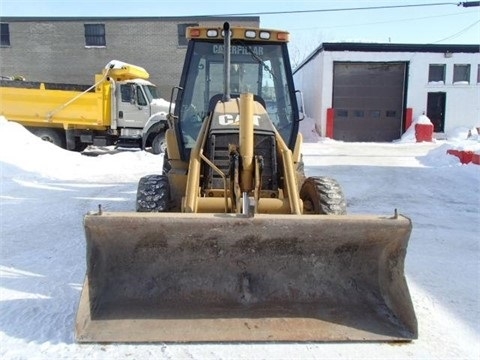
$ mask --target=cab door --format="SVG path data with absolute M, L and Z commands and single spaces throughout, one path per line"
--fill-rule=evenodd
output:
M 117 111 L 118 127 L 133 128 L 138 128 L 142 129 L 150 116 L 150 107 L 146 96 L 141 85 L 134 83 L 124 83 L 116 90 L 120 92 L 117 97 Z

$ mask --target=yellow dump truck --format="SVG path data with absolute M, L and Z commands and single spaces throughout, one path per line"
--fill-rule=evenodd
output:
M 12 121 L 18 122 L 43 139 L 70 150 L 82 150 L 88 145 L 106 146 L 113 145 L 124 147 L 152 148 L 153 153 L 161 153 L 164 148 L 164 134 L 167 126 L 166 115 L 169 110 L 170 103 L 158 97 L 156 86 L 147 80 L 150 74 L 142 67 L 113 60 L 100 73 L 95 75 L 95 82 L 93 86 L 72 84 L 22 81 L 17 79 L 0 79 L 0 114 Z

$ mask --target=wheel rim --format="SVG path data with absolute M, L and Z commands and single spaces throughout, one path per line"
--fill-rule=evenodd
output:
M 44 141 L 50 142 L 51 143 L 55 143 L 53 138 L 51 136 L 47 135 L 43 135 L 42 137 L 41 135 L 41 139 Z
M 153 152 L 156 154 L 158 154 L 165 153 L 166 147 L 166 142 L 164 134 L 158 134 L 154 139 L 152 143 Z

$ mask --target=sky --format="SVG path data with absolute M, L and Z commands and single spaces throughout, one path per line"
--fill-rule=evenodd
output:
M 141 0 L 134 1 L 117 0 L 0 0 L 0 17 L 15 16 L 89 17 L 94 16 L 104 17 L 111 16 L 180 16 L 252 14 L 260 16 L 261 27 L 288 30 L 291 34 L 290 51 L 298 52 L 298 57 L 305 57 L 323 42 L 345 41 L 440 44 L 480 44 L 480 7 L 465 8 L 457 6 L 459 1 L 444 2 L 436 0 L 366 0 L 348 1 L 344 0 L 330 1 L 325 0 L 297 1 L 287 0 L 199 1 L 177 0 L 173 1 Z M 346 11 L 323 11 L 325 10 L 381 6 L 392 7 L 388 9 L 377 9 Z M 278 14 L 263 14 L 267 12 L 295 12 Z

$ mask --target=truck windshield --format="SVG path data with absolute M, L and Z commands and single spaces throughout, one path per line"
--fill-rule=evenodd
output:
M 240 40 L 232 40 L 230 78 L 230 91 L 232 98 L 244 92 L 253 93 L 264 100 L 269 117 L 287 144 L 293 143 L 294 128 L 295 120 L 298 120 L 297 108 L 289 63 L 284 60 L 288 57 L 285 43 L 246 43 Z M 180 107 L 175 109 L 180 120 L 180 125 L 184 141 L 184 147 L 191 148 L 198 134 L 199 126 L 195 126 L 192 132 L 186 124 L 192 121 L 201 122 L 207 114 L 210 99 L 214 96 L 223 93 L 223 44 L 204 41 L 196 41 L 190 46 L 193 46 L 191 60 L 185 76 L 184 72 L 183 92 Z
M 144 85 L 143 87 L 146 95 L 148 99 L 148 103 L 151 103 L 153 99 L 155 99 L 159 98 L 157 94 L 157 90 L 156 86 L 152 85 Z

